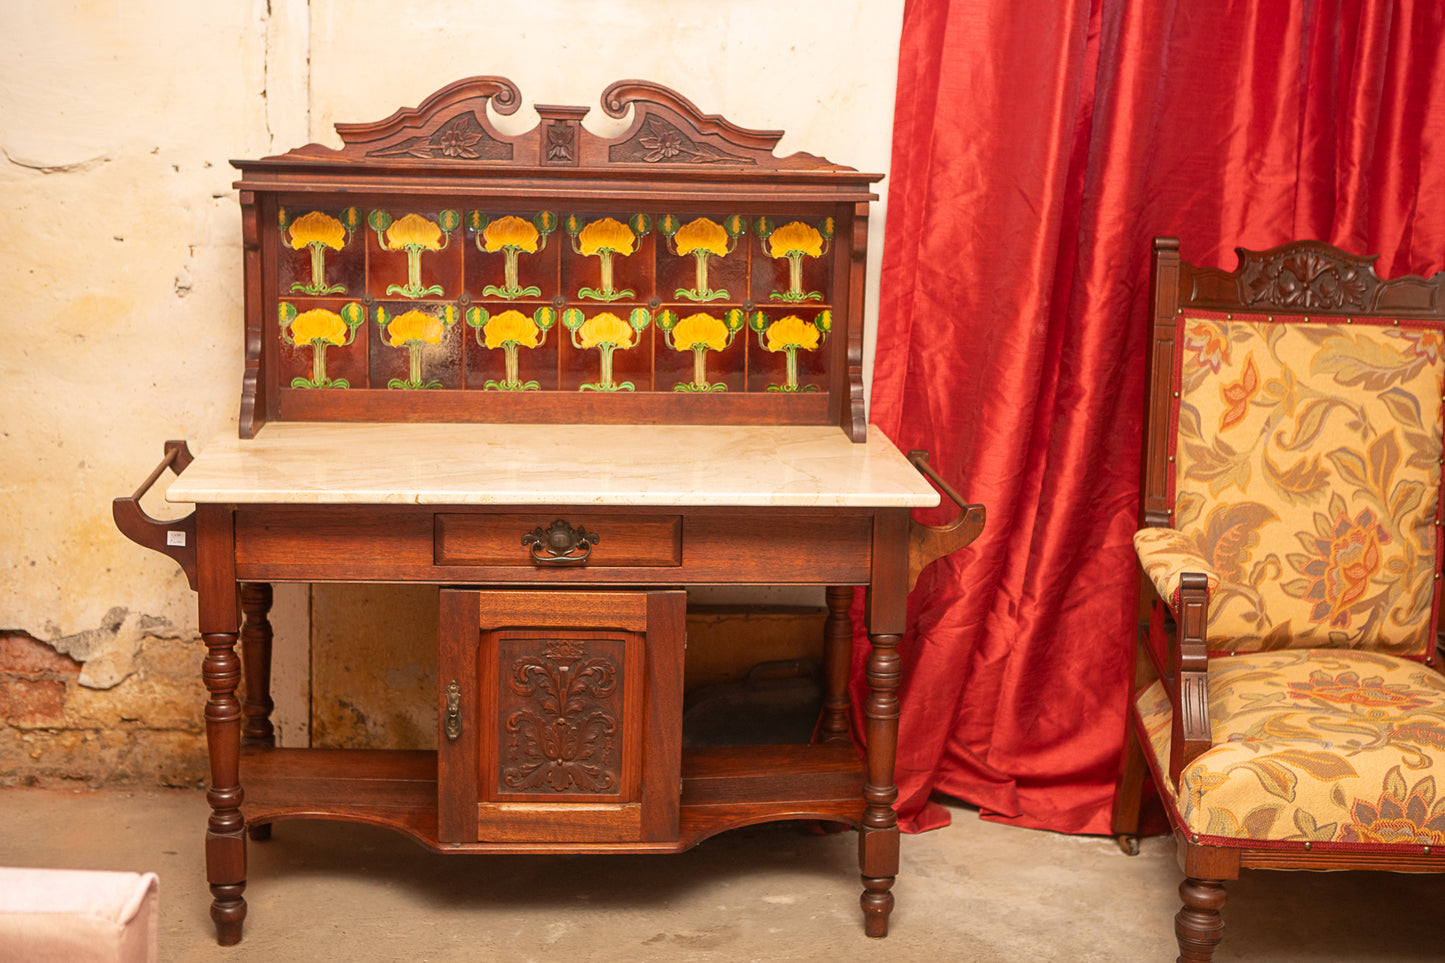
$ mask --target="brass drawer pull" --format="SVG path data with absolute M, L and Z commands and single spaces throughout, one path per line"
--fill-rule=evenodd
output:
M 599 543 L 600 537 L 580 526 L 575 529 L 562 519 L 558 519 L 545 529 L 539 525 L 531 532 L 522 536 L 521 545 L 530 547 L 532 560 L 536 565 L 565 566 L 586 564 L 593 546 Z

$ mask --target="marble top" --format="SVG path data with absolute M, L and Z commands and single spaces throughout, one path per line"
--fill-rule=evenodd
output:
M 272 422 L 251 439 L 223 436 L 209 441 L 165 492 L 167 501 L 185 503 L 704 506 L 928 507 L 939 504 L 940 495 L 879 430 L 870 428 L 867 443 L 855 444 L 835 426 L 697 426 L 333 423 Z

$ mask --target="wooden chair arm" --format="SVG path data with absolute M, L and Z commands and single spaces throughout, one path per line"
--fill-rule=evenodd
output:
M 908 589 L 912 590 L 922 570 L 934 561 L 970 544 L 983 530 L 987 518 L 984 505 L 968 503 L 928 465 L 929 453 L 925 450 L 909 450 L 908 459 L 935 487 L 959 508 L 959 513 L 952 522 L 943 526 L 930 526 L 910 520 L 909 535 L 909 574 Z
M 1169 639 L 1168 672 L 1165 680 L 1174 709 L 1171 726 L 1170 777 L 1177 785 L 1180 771 L 1212 746 L 1208 699 L 1208 659 L 1206 633 L 1208 610 L 1208 578 L 1202 573 L 1189 572 L 1182 574 L 1174 608 L 1176 627 Z
M 184 440 L 165 442 L 163 459 L 131 496 L 115 498 L 112 504 L 113 517 L 118 529 L 133 542 L 166 555 L 182 566 L 192 590 L 197 589 L 197 574 L 195 540 L 196 519 L 194 511 L 184 518 L 168 521 L 153 518 L 141 508 L 139 501 L 168 467 L 178 475 L 194 460 Z

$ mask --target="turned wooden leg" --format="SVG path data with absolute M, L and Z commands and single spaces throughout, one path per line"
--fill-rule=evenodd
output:
M 272 605 L 273 591 L 270 584 L 249 582 L 240 585 L 240 597 L 243 620 L 240 637 L 244 667 L 244 696 L 242 707 L 244 718 L 242 737 L 243 745 L 275 747 L 274 727 L 270 717 L 275 705 L 270 694 L 270 685 L 273 632 L 268 616 Z
M 271 748 L 275 746 L 274 727 L 270 717 L 275 707 L 270 692 L 273 632 L 268 616 L 274 598 L 270 583 L 248 582 L 240 585 L 240 598 L 243 621 L 240 634 L 244 683 L 242 745 Z M 259 841 L 270 839 L 271 824 L 249 826 L 250 838 Z
M 894 778 L 899 717 L 899 701 L 896 691 L 901 679 L 901 661 L 896 648 L 901 636 L 890 634 L 869 635 L 872 646 L 866 673 L 869 686 L 869 696 L 864 708 L 867 748 L 867 778 L 864 788 L 865 809 L 860 830 L 860 864 L 864 889 L 860 899 L 867 936 L 879 938 L 886 936 L 894 899 L 891 890 L 899 866 L 899 833 L 894 805 L 899 795 Z
M 850 614 L 853 592 L 852 586 L 829 586 L 826 590 L 827 617 L 824 630 L 824 703 L 819 732 L 822 742 L 851 743 L 850 725 L 848 716 L 851 705 L 848 688 L 853 638 L 853 622 Z
M 1186 878 L 1178 888 L 1184 905 L 1175 917 L 1175 930 L 1180 950 L 1179 963 L 1209 963 L 1223 935 L 1224 925 L 1220 912 L 1225 900 L 1225 890 L 1221 881 L 1191 878 Z
M 1126 733 L 1125 746 L 1113 805 L 1112 820 L 1112 830 L 1121 849 L 1128 855 L 1137 855 L 1139 851 L 1138 831 L 1147 764 L 1134 726 L 1131 712 L 1126 715 Z
M 211 914 L 217 928 L 217 940 L 220 945 L 234 945 L 240 941 L 246 906 L 243 896 L 246 873 L 244 818 L 239 809 L 243 796 L 239 781 L 239 741 L 242 713 L 235 691 L 240 679 L 241 666 L 234 649 L 238 636 L 233 633 L 209 633 L 202 636 L 208 650 L 202 668 L 203 680 L 210 695 L 205 708 L 206 731 L 212 781 L 206 796 L 211 808 L 206 839 L 207 878 L 213 895 Z

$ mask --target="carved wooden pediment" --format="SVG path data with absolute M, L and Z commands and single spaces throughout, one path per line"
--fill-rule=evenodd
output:
M 1441 300 L 1442 274 L 1430 279 L 1409 276 L 1382 281 L 1374 271 L 1376 256 L 1356 256 L 1322 241 L 1304 240 L 1260 251 L 1236 248 L 1238 264 L 1234 271 L 1186 265 L 1189 297 L 1181 306 L 1287 312 L 1292 314 L 1347 315 L 1354 313 L 1393 312 L 1402 316 L 1445 316 L 1445 303 Z
M 602 92 L 601 107 L 608 116 L 622 120 L 632 114 L 631 124 L 617 137 L 601 137 L 581 126 L 587 107 L 535 105 L 541 122 L 520 136 L 503 133 L 492 124 L 491 112 L 508 117 L 519 109 L 522 95 L 506 77 L 482 76 L 459 80 L 433 93 L 415 108 L 402 108 L 380 122 L 336 124 L 344 145 L 340 150 L 311 144 L 263 161 L 240 163 L 243 169 L 279 161 L 317 161 L 369 166 L 442 168 L 503 167 L 542 169 L 634 167 L 686 171 L 691 175 L 708 168 L 738 170 L 853 171 L 805 152 L 777 158 L 772 152 L 784 132 L 743 128 L 719 116 L 702 113 L 691 101 L 663 85 L 641 80 L 620 80 Z
M 868 205 L 879 177 L 805 153 L 775 156 L 783 132 L 742 128 L 652 81 L 620 80 L 602 92 L 606 136 L 583 127 L 588 107 L 535 105 L 538 124 L 521 133 L 499 120 L 522 109 L 519 89 L 504 77 L 462 79 L 379 121 L 336 124 L 342 147 L 309 144 L 272 157 L 235 161 L 246 264 L 246 353 L 240 433 L 251 438 L 268 420 L 691 424 L 836 424 L 856 441 L 866 440 L 861 374 Z

